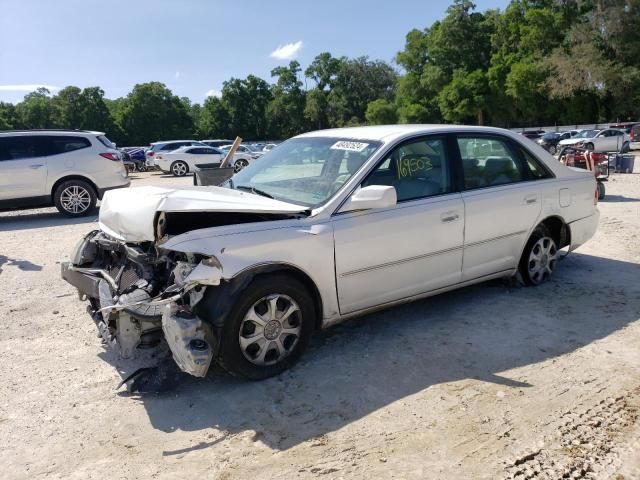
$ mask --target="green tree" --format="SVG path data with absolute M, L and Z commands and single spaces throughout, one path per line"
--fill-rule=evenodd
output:
M 276 67 L 271 72 L 271 76 L 278 79 L 272 90 L 273 98 L 268 106 L 268 115 L 270 136 L 274 138 L 288 138 L 300 133 L 304 130 L 305 93 L 302 89 L 302 83 L 299 79 L 299 75 L 301 71 L 300 65 L 297 61 L 293 61 L 286 67 Z
M 346 57 L 336 58 L 332 56 L 329 52 L 323 52 L 316 56 L 312 62 L 304 72 L 306 77 L 312 79 L 316 84 L 316 88 L 322 91 L 333 88 L 335 80 L 342 66 L 347 61 Z
M 60 128 L 73 129 L 77 129 L 82 128 L 83 120 L 83 115 L 81 101 L 81 96 L 82 90 L 75 86 L 67 86 L 59 91 L 57 95 L 53 99 L 53 103 L 56 109 L 57 123 Z
M 329 127 L 328 114 L 329 105 L 326 92 L 317 88 L 314 88 L 307 93 L 304 114 L 306 122 L 310 129 L 323 129 Z
M 395 104 L 387 100 L 381 99 L 371 101 L 368 105 L 365 116 L 368 123 L 372 125 L 382 125 L 395 124 L 398 120 L 398 116 Z
M 58 128 L 58 124 L 55 105 L 48 89 L 44 88 L 38 88 L 35 92 L 31 92 L 25 96 L 23 101 L 16 106 L 16 114 L 18 119 L 18 123 L 25 128 L 35 129 Z
M 193 122 L 184 103 L 163 84 L 158 81 L 135 85 L 131 93 L 125 99 L 119 114 L 118 123 L 125 130 L 129 144 L 143 145 L 162 139 L 173 139 L 189 137 L 193 134 L 194 128 Z
M 250 74 L 246 79 L 234 79 L 224 82 L 221 101 L 228 113 L 229 127 L 233 137 L 237 135 L 245 139 L 263 139 L 267 137 L 268 133 L 267 106 L 272 99 L 271 87 L 267 82 Z
M 0 102 L 0 130 L 7 130 L 19 128 L 19 122 L 17 116 L 16 109 L 14 105 L 10 103 L 4 102 Z
M 484 124 L 485 112 L 486 105 L 489 92 L 489 87 L 485 73 L 481 70 L 476 70 L 470 73 L 461 69 L 454 72 L 452 81 L 442 89 L 438 97 L 440 109 L 446 121 L 457 123 L 462 122 L 468 123 L 476 121 L 480 125 Z
M 232 137 L 232 132 L 230 126 L 230 118 L 229 113 L 219 97 L 209 96 L 205 101 L 201 110 L 198 122 L 198 131 L 201 137 L 206 138 L 228 138 Z

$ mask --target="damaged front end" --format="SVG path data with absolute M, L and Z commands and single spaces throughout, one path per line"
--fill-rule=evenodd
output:
M 164 337 L 170 349 L 174 360 L 181 370 L 197 377 L 204 377 L 209 369 L 217 343 L 213 331 L 208 324 L 194 314 L 194 308 L 203 297 L 206 287 L 219 285 L 222 277 L 222 268 L 216 258 L 164 250 L 152 241 L 129 243 L 114 238 L 98 230 L 89 233 L 77 244 L 72 253 L 71 261 L 62 264 L 62 277 L 78 290 L 80 298 L 89 302 L 87 309 L 95 322 L 101 336 L 108 346 L 115 348 L 123 358 L 131 358 L 137 350 L 158 346 Z

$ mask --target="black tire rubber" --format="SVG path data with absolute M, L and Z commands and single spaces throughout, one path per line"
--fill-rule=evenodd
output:
M 62 215 L 73 218 L 74 217 L 80 217 L 92 214 L 95 210 L 97 201 L 97 194 L 92 185 L 85 181 L 81 180 L 77 180 L 69 180 L 62 183 L 55 189 L 53 196 L 54 204 L 57 209 Z M 70 212 L 64 209 L 61 202 L 61 194 L 67 187 L 78 186 L 84 188 L 90 194 L 90 204 L 88 208 L 82 212 L 76 213 Z
M 297 362 L 307 346 L 315 325 L 315 310 L 312 297 L 303 284 L 291 276 L 284 274 L 275 273 L 256 277 L 243 292 L 241 298 L 231 310 L 222 328 L 218 356 L 218 363 L 232 375 L 251 380 L 259 380 L 271 377 L 279 374 L 292 366 Z M 302 330 L 297 344 L 289 355 L 276 364 L 263 366 L 255 365 L 246 359 L 239 346 L 239 330 L 247 310 L 257 301 L 267 295 L 277 293 L 287 295 L 297 302 L 300 308 L 302 316 L 301 322 Z
M 243 159 L 238 159 L 234 164 L 234 172 L 236 173 L 247 167 L 249 164 L 249 162 L 247 160 Z M 240 168 L 237 168 L 237 166 L 240 166 Z
M 630 150 L 630 143 L 628 142 L 624 142 L 621 148 L 619 153 L 623 153 L 621 154 L 628 153 Z
M 590 151 L 594 151 L 594 144 L 592 143 L 588 143 L 586 144 L 585 145 L 585 149 Z
M 189 168 L 186 162 L 184 162 L 179 160 L 174 162 L 173 162 L 170 167 L 170 171 L 172 174 L 173 175 L 179 177 L 186 176 L 187 173 L 189 173 Z M 175 165 L 177 165 L 178 164 L 184 164 L 186 169 L 184 174 L 178 175 L 173 171 Z
M 604 183 L 600 182 L 597 182 L 598 200 L 603 200 L 605 197 L 606 193 L 606 189 Z
M 551 155 L 555 155 L 557 152 L 557 147 L 554 145 L 550 145 L 548 150 Z
M 544 225 L 539 225 L 532 233 L 526 244 L 519 262 L 518 271 L 525 285 L 530 286 L 534 286 L 541 285 L 536 283 L 530 278 L 528 264 L 530 254 L 533 247 L 538 240 L 543 237 L 547 237 L 554 238 L 549 231 Z M 556 251 L 558 249 L 556 243 Z

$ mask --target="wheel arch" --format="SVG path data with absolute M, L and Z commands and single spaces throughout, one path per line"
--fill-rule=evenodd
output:
M 559 249 L 571 244 L 571 235 L 570 226 L 560 216 L 554 215 L 546 218 L 537 224 L 536 229 L 540 226 L 544 226 L 548 229 Z
M 290 264 L 284 263 L 268 263 L 254 266 L 244 269 L 227 281 L 218 286 L 208 288 L 204 298 L 196 307 L 196 313 L 215 327 L 222 327 L 226 318 L 239 297 L 253 280 L 260 277 L 278 273 L 289 275 L 302 283 L 309 292 L 313 301 L 315 313 L 314 325 L 316 329 L 321 329 L 323 314 L 323 302 L 318 288 L 310 276 L 300 269 Z
M 85 176 L 74 174 L 76 175 L 70 175 L 64 176 L 58 179 L 53 183 L 50 194 L 51 196 L 51 201 L 53 201 L 55 192 L 59 186 L 63 183 L 67 181 L 74 180 L 78 180 L 83 181 L 87 183 L 92 187 L 97 198 L 101 201 L 101 196 L 100 191 L 94 181 L 89 178 Z

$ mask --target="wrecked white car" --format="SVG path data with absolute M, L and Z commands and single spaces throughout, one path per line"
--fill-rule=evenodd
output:
M 555 271 L 561 247 L 577 248 L 594 234 L 598 223 L 596 183 L 592 174 L 563 167 L 541 148 L 508 131 L 493 128 L 449 126 L 385 126 L 312 132 L 289 140 L 234 176 L 224 187 L 195 187 L 180 189 L 144 187 L 106 193 L 100 212 L 100 230 L 88 233 L 73 250 L 71 261 L 62 265 L 62 276 L 79 290 L 104 340 L 126 357 L 166 340 L 176 364 L 185 372 L 198 377 L 205 376 L 212 362 L 217 362 L 231 373 L 255 380 L 282 372 L 300 357 L 313 331 L 365 312 L 495 278 L 519 275 L 526 284 L 537 285 L 547 280 Z

